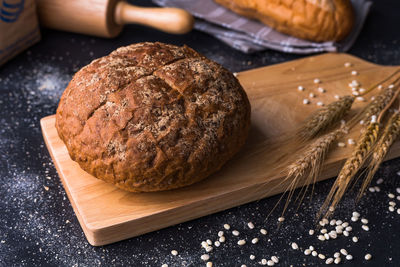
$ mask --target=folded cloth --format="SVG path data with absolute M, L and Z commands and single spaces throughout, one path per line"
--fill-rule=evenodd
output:
M 351 33 L 343 40 L 339 42 L 314 42 L 301 39 L 278 32 L 267 26 L 259 22 L 241 16 L 217 4 L 212 0 L 153 0 L 153 2 L 161 6 L 178 7 L 186 10 L 196 17 L 195 29 L 208 33 L 219 39 L 230 46 L 246 53 L 250 53 L 270 49 L 276 50 L 289 53 L 302 54 L 307 54 L 328 51 L 347 51 L 352 46 L 360 32 L 373 2 L 365 0 L 351 0 L 355 11 L 355 24 Z

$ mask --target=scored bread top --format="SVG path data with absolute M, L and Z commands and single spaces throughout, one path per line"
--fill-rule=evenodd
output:
M 72 158 L 86 171 L 98 178 L 114 184 L 118 187 L 130 191 L 154 191 L 178 188 L 201 180 L 217 170 L 240 149 L 246 139 L 250 123 L 250 104 L 244 91 L 235 77 L 223 67 L 185 46 L 181 47 L 159 43 L 140 43 L 117 49 L 109 55 L 95 60 L 77 72 L 62 95 L 56 116 L 56 127 Z

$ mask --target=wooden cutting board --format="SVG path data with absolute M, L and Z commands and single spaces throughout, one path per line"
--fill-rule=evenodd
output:
M 56 133 L 54 115 L 41 119 L 41 125 L 45 141 L 76 214 L 90 244 L 97 246 L 107 244 L 139 235 L 216 212 L 282 192 L 286 189 L 286 184 L 279 184 L 282 180 L 279 169 L 270 168 L 268 163 L 275 159 L 272 151 L 264 149 L 262 153 L 254 154 L 254 149 L 261 146 L 265 140 L 270 140 L 297 127 L 310 113 L 316 110 L 318 101 L 329 103 L 335 100 L 334 95 L 344 95 L 352 93 L 347 84 L 355 79 L 365 87 L 375 84 L 394 72 L 399 67 L 375 65 L 346 54 L 330 53 L 238 73 L 238 78 L 249 96 L 252 108 L 252 129 L 246 145 L 238 155 L 224 166 L 222 170 L 203 181 L 188 187 L 172 191 L 151 193 L 131 193 L 120 190 L 93 177 L 81 169 L 78 164 L 71 160 L 65 146 Z M 337 175 L 344 158 L 349 154 L 351 147 L 337 149 L 331 154 L 318 180 L 322 180 Z M 396 143 L 388 158 L 400 156 L 399 143 Z M 310 92 L 316 93 L 316 98 L 310 98 L 312 104 L 306 105 L 302 103 L 304 98 L 308 98 Z M 323 87 L 327 93 L 318 93 L 317 86 Z M 358 135 L 359 129 L 355 129 L 351 134 L 355 139 Z M 297 91 L 298 84 L 306 88 L 304 92 Z M 313 82 L 315 78 L 321 79 L 321 84 L 317 85 Z M 350 73 L 354 69 L 360 74 L 353 77 Z M 344 67 L 344 62 L 352 62 L 352 67 Z M 360 101 L 355 106 L 366 105 Z

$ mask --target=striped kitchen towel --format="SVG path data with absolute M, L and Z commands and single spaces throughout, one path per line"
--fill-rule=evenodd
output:
M 241 16 L 217 4 L 212 0 L 153 0 L 153 2 L 161 6 L 178 7 L 186 10 L 196 17 L 195 29 L 208 33 L 219 39 L 230 46 L 246 53 L 250 53 L 270 49 L 276 50 L 289 53 L 302 54 L 307 54 L 328 51 L 332 52 L 337 51 L 348 51 L 355 41 L 361 30 L 371 6 L 373 2 L 366 0 L 352 0 L 356 18 L 353 30 L 348 37 L 339 42 L 323 42 L 319 43 L 305 40 L 294 37 L 278 32 L 259 22 Z

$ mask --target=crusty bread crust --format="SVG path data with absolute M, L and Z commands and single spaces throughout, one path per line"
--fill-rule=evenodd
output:
M 258 20 L 280 32 L 300 38 L 317 42 L 328 41 L 339 41 L 345 38 L 351 32 L 354 22 L 354 12 L 350 0 L 257 0 L 214 0 L 218 3 L 241 15 Z
M 56 114 L 56 126 L 59 136 L 64 142 L 72 159 L 78 163 L 81 168 L 98 178 L 113 184 L 122 189 L 135 192 L 156 191 L 172 189 L 192 184 L 203 179 L 221 168 L 243 145 L 247 136 L 250 124 L 250 104 L 244 91 L 236 78 L 228 71 L 218 64 L 204 57 L 186 46 L 180 47 L 159 43 L 140 43 L 118 49 L 107 56 L 95 60 L 77 72 L 62 95 Z

